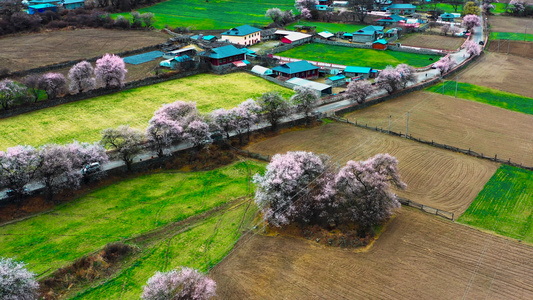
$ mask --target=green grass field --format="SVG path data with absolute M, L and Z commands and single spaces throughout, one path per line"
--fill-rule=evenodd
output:
M 314 43 L 310 43 L 276 54 L 280 56 L 338 64 L 352 66 L 358 66 L 371 67 L 377 69 L 383 69 L 388 65 L 395 66 L 402 63 L 408 64 L 414 67 L 421 67 L 426 66 L 438 60 L 439 56 L 435 55 L 424 55 L 401 52 L 354 48 L 341 46 L 336 46 Z M 433 57 L 433 62 L 428 59 Z
M 68 143 L 75 139 L 81 141 L 89 142 L 99 140 L 101 131 L 106 128 L 129 124 L 132 127 L 144 130 L 153 114 L 162 104 L 171 103 L 178 100 L 189 101 L 195 101 L 200 111 L 206 113 L 220 107 L 227 108 L 233 107 L 249 98 L 255 98 L 266 92 L 275 90 L 280 92 L 287 97 L 292 95 L 292 91 L 270 82 L 249 74 L 239 72 L 221 76 L 219 75 L 203 74 L 124 91 L 117 93 L 62 105 L 0 120 L 0 126 L 2 130 L 0 137 L 0 150 L 4 150 L 10 147 L 24 144 L 38 146 L 50 143 Z
M 189 26 L 193 29 L 202 30 L 227 29 L 246 24 L 260 26 L 268 25 L 272 20 L 264 16 L 268 9 L 276 7 L 283 10 L 294 9 L 294 1 L 288 0 L 274 0 L 270 1 L 252 0 L 222 0 L 210 1 L 178 0 L 170 0 L 137 10 L 141 13 L 150 12 L 155 14 L 155 22 L 154 27 L 158 28 L 162 28 L 167 25 L 173 28 L 177 26 Z
M 459 82 L 457 88 L 457 97 L 460 98 L 479 102 L 492 105 L 514 111 L 521 112 L 528 114 L 533 114 L 533 99 L 527 97 L 481 86 Z M 446 81 L 444 84 L 444 94 L 452 96 L 455 96 L 456 81 Z M 438 84 L 427 88 L 428 91 L 443 94 L 443 83 Z
M 526 33 L 522 32 L 522 33 L 501 32 L 500 32 L 491 32 L 489 38 L 492 40 L 507 40 L 522 41 L 533 42 L 533 34 Z
M 254 203 L 246 213 L 246 204 L 226 212 L 222 215 L 209 218 L 197 226 L 187 231 L 165 240 L 143 251 L 143 256 L 138 259 L 129 267 L 121 271 L 118 276 L 102 284 L 80 293 L 71 299 L 97 300 L 104 299 L 139 299 L 146 281 L 157 271 L 168 271 L 183 266 L 192 267 L 206 272 L 209 266 L 213 266 L 229 253 L 244 230 L 248 228 L 257 210 Z M 241 220 L 245 220 L 240 228 Z
M 441 9 L 448 13 L 461 13 L 463 9 L 463 6 L 461 5 L 458 6 L 457 11 L 453 8 L 451 4 L 443 3 L 438 3 L 437 5 L 437 9 Z M 434 6 L 430 4 L 425 4 L 420 6 L 415 10 L 420 11 L 426 11 L 433 10 L 434 8 Z
M 285 27 L 290 30 L 294 30 L 294 25 L 316 26 L 316 32 L 328 31 L 332 33 L 335 33 L 340 31 L 345 32 L 349 32 L 351 33 L 356 31 L 369 25 L 365 25 L 350 24 L 336 23 L 313 22 L 308 21 L 301 20 L 298 22 Z
M 533 243 L 533 172 L 518 168 L 505 165 L 502 165 L 491 178 L 464 214 L 458 220 L 459 222 L 495 232 L 499 234 Z
M 250 161 L 235 164 L 211 171 L 187 173 L 179 172 L 164 172 L 123 181 L 100 189 L 72 202 L 62 205 L 50 212 L 22 221 L 0 227 L 0 257 L 12 257 L 27 262 L 30 270 L 38 274 L 51 268 L 50 272 L 86 254 L 101 248 L 107 243 L 137 236 L 170 223 L 182 220 L 213 208 L 236 198 L 250 194 L 250 176 L 263 169 L 263 164 Z
M 492 11 L 492 13 L 497 14 L 505 13 L 508 4 L 506 3 L 491 3 L 496 7 L 490 11 Z

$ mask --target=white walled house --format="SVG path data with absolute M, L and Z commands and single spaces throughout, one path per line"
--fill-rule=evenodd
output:
M 260 31 L 262 30 L 249 25 L 243 25 L 238 27 L 233 28 L 221 34 L 221 40 L 226 40 L 233 44 L 245 45 L 246 46 L 253 45 L 261 41 L 261 36 Z

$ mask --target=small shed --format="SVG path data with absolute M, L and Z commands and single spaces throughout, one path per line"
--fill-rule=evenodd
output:
M 372 48 L 375 49 L 382 50 L 386 50 L 387 48 L 387 41 L 384 39 L 379 39 L 374 42 L 373 41 Z
M 273 75 L 273 71 L 270 69 L 262 66 L 256 65 L 251 70 L 252 72 L 256 74 L 265 76 L 269 76 Z
M 321 83 L 295 77 L 288 80 L 285 82 L 292 84 L 296 86 L 303 86 L 311 88 L 319 92 L 321 96 L 327 95 L 331 95 L 332 93 L 332 87 L 329 85 Z
M 347 66 L 344 71 L 345 76 L 350 77 L 355 77 L 359 76 L 365 78 L 369 78 L 372 71 L 372 68 L 370 67 L 363 67 L 351 66 Z
M 56 12 L 57 11 L 57 7 L 55 5 L 49 4 L 39 4 L 35 5 L 32 5 L 28 6 L 28 14 L 32 15 L 38 13 L 43 13 L 47 11 L 52 11 Z
M 351 39 L 353 38 L 353 34 L 351 33 L 344 33 L 342 37 L 344 39 L 352 40 Z
M 85 4 L 85 0 L 62 0 L 61 3 L 62 3 L 64 8 L 70 10 L 78 8 L 83 8 Z
M 337 87 L 342 86 L 346 84 L 346 76 L 342 74 L 339 74 L 325 79 L 326 84 L 330 85 L 333 87 Z
M 332 33 L 328 31 L 324 31 L 317 34 L 319 35 L 319 36 L 325 39 L 330 39 L 334 37 L 335 35 Z
M 160 64 L 161 67 L 165 67 L 173 69 L 177 69 L 177 68 L 181 63 L 190 62 L 192 61 L 192 58 L 186 55 L 181 55 L 183 56 L 178 56 L 167 60 L 161 61 Z

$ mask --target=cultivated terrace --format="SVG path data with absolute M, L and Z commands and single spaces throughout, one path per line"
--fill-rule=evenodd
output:
M 497 1 L 442 0 L 414 1 L 347 0 L 247 0 L 207 1 L 178 0 L 156 1 L 137 0 L 5 0 L 0 2 L 0 233 L 0 300 L 66 299 L 130 299 L 163 300 L 192 299 L 533 299 L 533 87 L 527 79 L 533 77 L 533 2 L 525 0 Z

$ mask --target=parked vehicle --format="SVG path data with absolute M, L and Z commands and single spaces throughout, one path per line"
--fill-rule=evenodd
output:
M 84 175 L 89 175 L 101 171 L 101 167 L 100 163 L 96 162 L 88 164 L 86 166 L 81 169 L 81 174 Z

